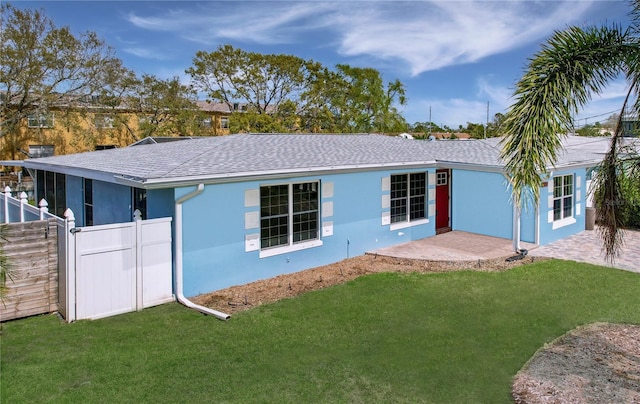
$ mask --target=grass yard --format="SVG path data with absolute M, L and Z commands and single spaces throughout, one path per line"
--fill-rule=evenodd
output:
M 599 321 L 640 324 L 640 274 L 565 261 L 544 261 L 496 273 L 460 272 L 433 274 L 376 274 L 238 314 L 226 323 L 173 304 L 105 319 L 64 324 L 55 316 L 41 316 L 2 324 L 0 393 L 2 402 L 237 402 L 330 402 L 369 403 L 374 402 L 509 403 L 512 378 L 537 349 L 578 325 Z

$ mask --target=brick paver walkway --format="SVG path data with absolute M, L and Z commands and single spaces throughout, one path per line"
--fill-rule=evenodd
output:
M 624 243 L 621 255 L 612 263 L 605 261 L 602 249 L 602 244 L 597 230 L 586 230 L 573 236 L 530 250 L 528 255 L 543 257 L 547 257 L 584 262 L 627 270 L 640 273 L 640 231 L 624 231 Z
M 401 258 L 440 261 L 462 261 L 487 260 L 514 255 L 511 240 L 458 231 L 450 231 L 436 236 L 370 251 L 371 254 Z M 613 264 L 606 261 L 602 252 L 600 239 L 596 230 L 586 230 L 573 236 L 540 247 L 526 243 L 521 243 L 521 248 L 528 249 L 528 255 L 533 256 L 555 258 L 590 263 L 598 265 L 608 266 L 640 273 L 640 231 L 625 231 L 625 242 L 621 256 L 616 259 Z

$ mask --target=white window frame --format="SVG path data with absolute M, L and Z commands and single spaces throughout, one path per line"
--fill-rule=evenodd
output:
M 405 197 L 400 198 L 394 198 L 391 195 L 390 203 L 391 207 L 390 218 L 390 230 L 392 231 L 400 229 L 424 224 L 429 223 L 428 216 L 428 176 L 426 172 L 411 172 L 413 173 L 394 174 L 390 176 L 390 186 L 391 194 L 393 196 L 394 178 L 405 176 L 407 188 Z M 404 199 L 406 210 L 405 214 L 406 216 L 405 220 L 393 222 L 393 213 L 394 201 Z M 424 176 L 424 193 L 420 194 L 412 194 L 411 177 L 420 174 Z M 412 219 L 412 199 L 422 197 L 423 201 L 423 213 L 424 217 L 416 218 Z
M 202 119 L 201 124 L 204 129 L 211 129 L 213 126 L 213 120 L 211 117 L 207 117 L 207 118 Z
M 35 113 L 27 115 L 27 126 L 30 128 L 53 128 L 55 123 L 54 113 L 48 112 L 43 112 L 41 113 Z
M 550 207 L 553 217 L 552 229 L 556 229 L 576 223 L 575 215 L 576 195 L 576 186 L 574 174 L 564 174 L 564 175 L 553 176 L 553 193 L 552 204 Z M 569 214 L 565 216 L 565 201 L 569 198 L 571 198 L 570 204 L 571 209 Z M 565 182 L 567 178 L 571 178 L 571 186 L 570 193 L 566 192 L 567 183 Z M 556 217 L 556 202 L 560 203 L 559 217 Z
M 323 244 L 321 237 L 321 216 L 320 207 L 321 200 L 320 185 L 320 181 L 303 181 L 303 182 L 272 184 L 260 186 L 260 250 L 259 254 L 260 258 L 264 258 L 320 246 Z M 279 186 L 287 186 L 287 243 L 269 247 L 263 247 L 263 221 L 279 215 L 263 216 L 263 205 L 262 189 L 268 187 L 276 187 Z M 294 216 L 315 211 L 316 234 L 315 238 L 298 241 L 294 241 Z M 315 209 L 297 212 L 294 211 L 294 187 L 308 185 L 314 187 L 317 199 Z
M 111 116 L 107 114 L 97 114 L 94 119 L 94 125 L 96 129 L 113 129 L 114 118 Z
M 227 116 L 222 116 L 220 119 L 220 128 L 223 129 L 229 129 L 229 117 Z

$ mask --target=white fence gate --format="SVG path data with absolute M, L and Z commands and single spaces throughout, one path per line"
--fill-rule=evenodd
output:
M 56 218 L 58 239 L 58 310 L 68 322 L 83 319 L 95 319 L 137 310 L 175 300 L 173 293 L 171 218 L 140 220 L 140 213 L 135 211 L 134 222 L 76 228 L 74 214 L 68 208 L 63 219 L 50 214 L 45 200 L 41 200 L 38 208 L 28 205 L 26 193 L 22 192 L 19 199 L 11 197 L 11 189 L 7 187 L 0 194 L 0 223 L 21 222 Z
M 67 272 L 65 299 L 66 309 L 65 318 L 69 321 L 101 318 L 142 309 L 175 300 L 172 291 L 172 258 L 171 217 L 162 219 L 138 220 L 134 222 L 76 228 L 71 225 L 66 233 L 68 237 Z

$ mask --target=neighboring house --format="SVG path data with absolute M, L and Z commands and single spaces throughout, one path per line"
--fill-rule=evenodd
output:
M 173 216 L 175 264 L 182 268 L 185 296 L 191 296 L 334 262 L 379 248 L 432 236 L 443 231 L 458 230 L 512 239 L 516 251 L 521 241 L 543 245 L 584 230 L 587 170 L 599 162 L 607 148 L 609 139 L 569 137 L 555 167 L 543 174 L 544 183 L 539 204 L 519 212 L 511 203 L 511 189 L 500 158 L 499 139 L 471 140 L 463 142 L 414 140 L 378 135 L 323 135 L 259 134 L 196 138 L 79 154 L 1 163 L 25 167 L 35 179 L 37 199 L 46 197 L 52 210 L 60 214 L 67 208 L 73 209 L 78 227 L 130 221 L 134 210 L 140 209 L 144 219 Z
M 624 137 L 640 137 L 640 121 L 636 118 L 629 117 L 625 117 L 622 121 L 622 128 Z
M 52 149 L 55 155 L 59 155 L 121 147 L 125 147 L 138 139 L 141 123 L 150 118 L 145 114 L 139 113 L 124 106 L 112 107 L 100 106 L 98 96 L 86 97 L 86 102 L 78 102 L 74 106 L 66 105 L 53 106 L 45 111 L 35 112 L 22 121 L 17 134 L 13 136 L 0 138 L 0 153 L 3 158 L 12 158 L 8 144 L 13 138 L 20 139 L 18 147 L 26 157 L 38 157 L 32 151 L 41 147 Z M 229 135 L 229 117 L 233 112 L 246 110 L 246 104 L 234 104 L 231 108 L 225 103 L 213 103 L 205 101 L 196 101 L 198 112 L 204 113 L 199 131 L 204 135 Z M 178 137 L 177 133 L 172 135 Z
M 471 134 L 467 133 L 463 133 L 459 132 L 455 133 L 447 132 L 434 132 L 429 135 L 436 139 L 440 140 L 455 139 L 460 139 L 464 140 L 471 139 Z

